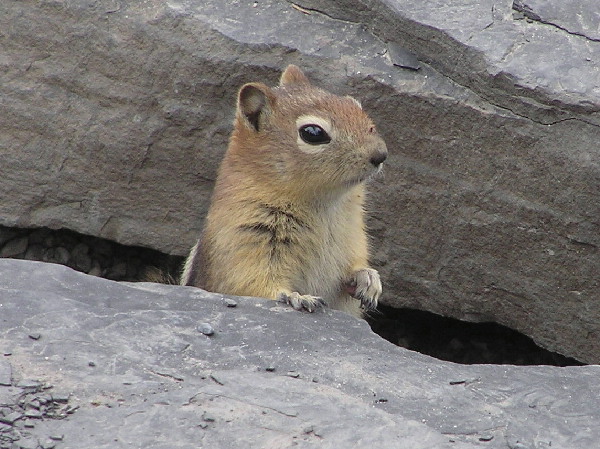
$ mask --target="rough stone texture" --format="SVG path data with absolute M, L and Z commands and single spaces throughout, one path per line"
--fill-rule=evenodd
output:
M 54 442 L 56 448 L 92 449 L 137 447 L 166 449 L 195 447 L 212 448 L 334 448 L 501 448 L 524 449 L 544 447 L 575 449 L 595 446 L 600 436 L 597 398 L 600 393 L 600 366 L 569 368 L 478 365 L 466 366 L 443 362 L 392 345 L 371 332 L 365 322 L 332 310 L 306 314 L 267 300 L 236 297 L 237 307 L 228 307 L 224 297 L 192 288 L 151 284 L 125 284 L 85 275 L 59 265 L 0 259 L 0 322 L 0 373 L 10 372 L 11 386 L 0 385 L 0 447 L 39 447 Z M 195 330 L 202 322 L 210 323 L 216 332 L 210 337 Z M 40 409 L 42 416 L 26 418 L 23 409 Z M 60 410 L 53 417 L 49 411 L 53 403 Z M 2 438 L 9 435 L 16 445 L 10 446 Z
M 274 84 L 282 67 L 291 62 L 301 65 L 316 83 L 341 94 L 350 93 L 360 98 L 379 126 L 392 152 L 383 181 L 373 185 L 370 227 L 374 236 L 375 261 L 387 285 L 383 301 L 391 305 L 418 308 L 473 321 L 493 320 L 530 335 L 540 345 L 587 362 L 600 362 L 600 206 L 600 156 L 598 150 L 600 118 L 600 50 L 597 9 L 594 0 L 570 2 L 526 0 L 497 2 L 472 0 L 461 2 L 390 0 L 301 1 L 304 12 L 285 2 L 149 1 L 144 2 L 7 0 L 0 3 L 0 147 L 2 162 L 0 223 L 7 226 L 67 228 L 127 244 L 146 246 L 183 256 L 198 235 L 219 160 L 229 135 L 236 89 L 245 81 L 259 80 Z

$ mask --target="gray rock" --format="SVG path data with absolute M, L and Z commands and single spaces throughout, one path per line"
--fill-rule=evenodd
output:
M 0 359 L 0 386 L 10 386 L 12 383 L 12 368 L 10 363 L 6 360 Z
M 46 252 L 46 256 L 47 260 L 43 260 L 45 261 L 62 264 L 62 265 L 66 265 L 71 260 L 71 255 L 69 251 L 64 247 L 60 246 L 61 247 L 51 248 Z
M 25 412 L 25 416 L 26 418 L 35 419 L 39 419 L 43 418 L 43 413 L 38 410 L 29 410 Z
M 71 261 L 74 265 L 74 268 L 78 270 L 78 271 L 89 272 L 92 266 L 92 260 L 88 253 L 89 253 L 89 248 L 85 243 L 80 243 L 75 246 L 71 252 Z
M 600 14 L 598 14 L 597 3 L 595 0 L 580 0 L 571 3 L 557 2 L 551 2 L 539 0 L 515 0 L 513 3 L 513 9 L 522 13 L 529 20 L 553 27 L 559 31 L 564 32 L 591 42 L 600 42 Z
M 18 441 L 17 447 L 20 449 L 38 449 L 39 445 L 37 439 L 29 438 L 25 438 L 27 439 L 22 439 Z
M 214 329 L 211 324 L 207 323 L 202 323 L 197 326 L 197 330 L 201 333 L 207 336 L 211 336 L 215 333 Z
M 16 347 L 11 358 L 16 377 L 27 376 L 50 382 L 77 410 L 71 414 L 55 415 L 63 419 L 37 419 L 27 438 L 55 442 L 57 448 L 131 448 L 131 443 L 144 448 L 204 447 L 221 448 L 241 447 L 360 448 L 376 446 L 390 448 L 457 448 L 556 447 L 571 449 L 594 446 L 600 437 L 598 398 L 600 391 L 600 366 L 563 368 L 477 365 L 465 366 L 439 361 L 392 345 L 372 333 L 365 322 L 329 309 L 311 314 L 298 312 L 273 301 L 254 298 L 236 298 L 237 309 L 223 308 L 223 296 L 192 288 L 151 284 L 122 284 L 82 274 L 62 266 L 17 260 L 0 260 L 0 292 L 5 326 L 0 327 L 0 347 L 9 342 Z M 222 331 L 210 340 L 195 332 L 196 323 L 208 320 Z M 26 337 L 25 326 L 36 326 L 53 343 L 42 346 Z M 98 362 L 94 371 L 85 365 L 90 358 Z M 38 403 L 53 404 L 39 393 Z M 264 370 L 265 366 L 278 367 L 275 371 Z
M 95 276 L 101 276 L 102 274 L 102 269 L 100 265 L 97 261 L 94 261 L 88 273 L 89 274 Z
M 59 403 L 67 403 L 69 399 L 70 394 L 68 393 L 52 393 L 51 398 L 52 398 L 52 402 Z
M 225 298 L 224 301 L 227 307 L 233 308 L 237 307 L 237 302 L 234 300 L 230 298 Z
M 57 443 L 54 441 L 50 439 L 48 439 L 46 440 L 40 444 L 42 448 L 43 449 L 53 449 L 55 448 Z
M 17 382 L 16 386 L 20 388 L 27 389 L 31 389 L 38 390 L 42 387 L 43 383 L 37 380 L 27 379 L 25 379 L 18 382 Z M 34 338 L 34 340 L 39 340 L 39 336 L 38 338 Z
M 48 229 L 38 229 L 31 232 L 28 237 L 30 245 L 33 244 L 38 244 L 43 246 L 44 242 L 50 237 L 52 231 Z
M 18 235 L 18 232 L 15 230 L 3 227 L 0 227 L 0 246 L 3 246 L 4 244 L 12 239 Z
M 0 416 L 0 422 L 7 424 L 12 425 L 18 420 L 23 418 L 24 415 L 18 412 L 12 412 L 8 414 L 3 416 Z
M 369 227 L 373 233 L 374 260 L 385 282 L 384 303 L 401 307 L 419 308 L 466 320 L 498 322 L 527 334 L 545 348 L 589 362 L 600 363 L 600 278 L 597 268 L 600 264 L 600 156 L 597 150 L 600 115 L 598 16 L 596 1 L 561 2 L 556 0 L 438 2 L 337 0 L 302 0 L 303 11 L 286 2 L 153 1 L 116 4 L 113 0 L 40 3 L 28 1 L 0 3 L 1 48 L 0 69 L 0 144 L 3 156 L 0 195 L 3 199 L 0 223 L 8 226 L 66 228 L 131 245 L 146 246 L 182 256 L 199 235 L 219 160 L 227 144 L 237 88 L 245 81 L 275 82 L 284 64 L 299 63 L 317 84 L 341 94 L 351 94 L 361 99 L 386 139 L 391 153 L 384 178 L 372 185 Z
M 27 237 L 18 237 L 7 242 L 0 250 L 0 257 L 13 257 L 21 255 L 27 250 L 28 241 Z
M 29 244 L 25 253 L 24 258 L 28 260 L 42 261 L 45 256 L 45 252 L 44 247 L 38 244 Z
M 115 265 L 111 267 L 108 271 L 106 275 L 107 278 L 116 280 L 123 279 L 127 274 L 127 264 L 124 262 L 120 262 Z

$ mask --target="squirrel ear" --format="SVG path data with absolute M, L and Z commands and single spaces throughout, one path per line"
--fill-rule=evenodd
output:
M 268 86 L 261 83 L 250 83 L 245 85 L 240 89 L 238 97 L 238 114 L 246 125 L 256 131 L 259 130 L 260 119 L 261 115 L 270 111 L 275 101 L 275 97 Z
M 289 64 L 282 74 L 280 80 L 280 85 L 295 84 L 310 84 L 310 82 L 301 70 L 300 68 L 295 65 Z

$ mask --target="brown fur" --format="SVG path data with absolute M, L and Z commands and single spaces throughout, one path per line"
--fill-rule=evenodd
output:
M 270 88 L 261 83 L 246 84 L 240 89 L 236 117 L 230 143 L 221 165 L 202 236 L 188 257 L 181 283 L 227 294 L 283 298 L 296 307 L 311 310 L 319 306 L 319 297 L 330 306 L 361 317 L 362 309 L 374 308 L 382 289 L 377 272 L 368 267 L 368 247 L 363 218 L 364 184 L 380 167 L 387 154 L 386 146 L 358 102 L 350 97 L 339 97 L 312 86 L 300 69 L 290 65 L 284 72 L 278 87 Z M 314 122 L 329 130 L 331 141 L 323 145 L 312 145 L 300 140 L 298 126 Z

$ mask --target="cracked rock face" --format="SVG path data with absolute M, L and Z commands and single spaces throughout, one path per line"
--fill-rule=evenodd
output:
M 193 288 L 152 284 L 125 284 L 85 275 L 59 265 L 0 259 L 0 423 L 0 447 L 76 449 L 125 448 L 138 447 L 161 449 L 197 447 L 224 448 L 241 447 L 360 448 L 376 446 L 390 448 L 509 448 L 558 447 L 568 449 L 594 447 L 600 437 L 598 400 L 600 389 L 598 366 L 564 368 L 479 365 L 465 366 L 443 362 L 394 346 L 371 332 L 365 322 L 329 309 L 311 314 L 294 311 L 273 301 L 254 298 L 235 298 L 236 307 L 229 306 L 232 299 Z M 209 323 L 215 332 L 209 336 L 197 330 L 199 323 Z
M 595 0 L 579 0 L 566 5 L 564 2 L 550 2 L 539 0 L 524 1 L 520 0 L 513 1 L 513 9 L 524 14 L 524 16 L 532 21 L 555 27 L 559 30 L 582 38 L 591 42 L 600 42 L 600 17 Z
M 374 262 L 384 278 L 386 304 L 427 310 L 461 319 L 498 322 L 527 334 L 543 347 L 588 362 L 600 363 L 600 252 L 600 156 L 597 149 L 600 120 L 600 48 L 597 9 L 593 0 L 573 2 L 509 1 L 426 2 L 341 0 L 334 2 L 307 0 L 293 4 L 271 0 L 225 4 L 216 1 L 119 3 L 112 0 L 43 3 L 27 0 L 0 4 L 0 144 L 3 156 L 1 226 L 66 228 L 126 244 L 144 246 L 179 255 L 185 254 L 199 234 L 217 169 L 230 132 L 236 91 L 243 82 L 258 80 L 274 84 L 286 63 L 298 63 L 318 85 L 338 93 L 357 96 L 378 125 L 391 153 L 384 176 L 371 187 L 369 225 L 373 238 Z

